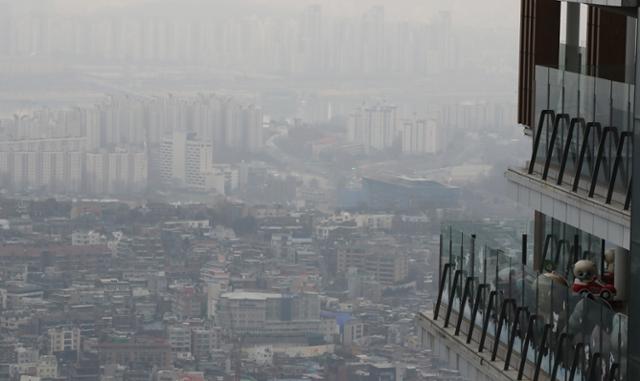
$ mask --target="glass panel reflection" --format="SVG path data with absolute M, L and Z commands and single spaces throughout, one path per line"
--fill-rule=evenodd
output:
M 540 365 L 540 372 L 549 375 L 554 371 L 557 380 L 567 380 L 575 363 L 575 379 L 587 379 L 591 370 L 595 375 L 595 379 L 604 379 L 610 369 L 625 369 L 627 361 L 627 316 L 623 314 L 621 305 L 591 284 L 590 292 L 582 292 L 575 286 L 582 278 L 575 266 L 576 261 L 588 261 L 594 268 L 588 275 L 600 278 L 605 274 L 602 255 L 605 251 L 602 240 L 550 219 L 546 224 L 546 235 L 550 237 L 548 248 L 550 254 L 539 270 L 535 270 L 531 261 L 533 245 L 522 245 L 523 234 L 532 234 L 529 226 L 509 230 L 496 225 L 474 224 L 447 225 L 443 232 L 443 248 L 451 247 L 450 260 L 463 275 L 474 279 L 464 310 L 459 309 L 465 282 L 458 283 L 453 306 L 456 315 L 463 313 L 465 323 L 461 332 L 466 335 L 470 326 L 474 326 L 473 342 L 477 346 L 489 308 L 489 295 L 494 292 L 496 302 L 491 310 L 486 331 L 485 351 L 491 351 L 497 339 L 502 353 L 512 346 L 513 354 L 519 358 L 525 353 L 529 364 Z M 475 321 L 471 321 L 477 288 L 484 284 L 487 289 L 481 289 Z M 518 367 L 519 362 L 511 360 L 511 367 Z M 513 327 L 517 320 L 520 328 L 514 331 Z M 498 333 L 502 316 L 504 325 Z M 503 305 L 508 308 L 501 314 Z

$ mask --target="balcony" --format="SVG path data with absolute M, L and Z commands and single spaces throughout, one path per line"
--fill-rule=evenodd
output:
M 546 67 L 536 67 L 536 124 L 533 134 L 532 156 L 526 168 L 516 168 L 506 171 L 516 200 L 555 218 L 611 241 L 622 247 L 629 248 L 632 171 L 634 98 L 635 90 L 633 85 Z
M 627 328 L 627 316 L 615 310 L 621 306 L 595 296 L 574 294 L 569 286 L 573 280 L 567 265 L 556 260 L 559 256 L 549 255 L 553 268 L 540 272 L 534 271 L 530 265 L 532 254 L 525 233 L 520 239 L 519 247 L 496 248 L 494 239 L 484 239 L 448 225 L 441 234 L 440 273 L 438 296 L 433 312 L 422 312 L 417 320 L 424 329 L 434 328 L 458 345 L 492 363 L 494 369 L 500 369 L 514 379 L 547 380 L 627 380 L 626 368 Z M 582 258 L 599 263 L 597 251 L 578 250 L 582 245 L 558 245 Z

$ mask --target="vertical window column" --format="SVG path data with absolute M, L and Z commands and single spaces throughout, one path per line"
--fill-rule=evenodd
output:
M 629 297 L 629 309 L 628 336 L 627 340 L 628 346 L 628 369 L 621 368 L 621 372 L 628 374 L 640 374 L 640 336 L 640 297 Z M 631 225 L 631 254 L 629 257 L 629 290 L 640 290 L 640 210 L 632 208 Z M 640 144 L 634 144 L 633 169 L 632 200 L 636 200 L 640 199 Z M 634 125 L 634 142 L 640 142 L 640 91 L 636 91 L 635 96 Z M 637 82 L 640 77 L 640 66 L 635 62 L 636 76 L 636 87 L 639 86 Z M 636 58 L 640 53 L 639 44 L 636 44 Z M 640 33 L 636 40 L 640 42 Z M 638 17 L 640 17 L 640 8 L 639 11 Z
M 559 63 L 560 9 L 560 2 L 553 0 L 522 0 L 521 11 L 520 56 L 518 112 L 518 123 L 533 129 L 534 120 L 535 78 L 535 69 L 536 65 L 551 67 L 557 67 Z

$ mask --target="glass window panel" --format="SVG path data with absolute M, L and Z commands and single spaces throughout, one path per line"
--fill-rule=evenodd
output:
M 579 100 L 579 116 L 585 119 L 586 122 L 595 121 L 595 89 L 596 83 L 595 78 L 590 76 L 584 75 L 580 75 L 579 78 L 580 83 L 579 85 L 580 89 Z
M 602 78 L 595 78 L 595 121 L 600 122 L 604 126 L 611 126 L 611 98 L 612 82 Z
M 551 69 L 546 67 L 538 66 L 536 68 L 536 83 L 535 106 L 535 114 L 536 122 L 534 128 L 534 133 L 538 133 L 537 129 L 540 124 L 541 113 L 546 110 L 552 109 L 553 108 L 549 101 L 549 77 Z M 536 163 L 544 163 L 546 156 L 546 135 L 545 130 L 552 125 L 548 117 L 543 128 L 539 147 L 536 154 Z
M 621 132 L 630 130 L 630 99 L 629 84 L 618 82 L 612 82 L 612 90 L 611 92 L 612 100 L 611 119 L 612 121 L 611 125 L 617 127 Z

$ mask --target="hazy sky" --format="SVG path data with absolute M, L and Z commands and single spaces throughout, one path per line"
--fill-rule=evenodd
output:
M 248 12 L 257 4 L 264 7 L 293 9 L 303 7 L 309 4 L 322 4 L 327 13 L 334 14 L 355 15 L 359 14 L 366 8 L 377 5 L 383 5 L 389 18 L 428 21 L 440 10 L 451 10 L 454 16 L 454 21 L 460 25 L 488 26 L 507 27 L 515 28 L 518 23 L 519 2 L 511 0 L 360 0 L 199 0 L 58 0 L 53 0 L 64 10 L 82 10 L 89 11 L 101 6 L 120 6 L 148 4 L 152 7 L 154 3 L 165 2 L 172 2 L 179 4 L 190 2 L 199 2 L 207 5 L 208 10 L 216 6 L 223 6 L 227 5 L 237 7 L 239 3 L 246 4 Z

